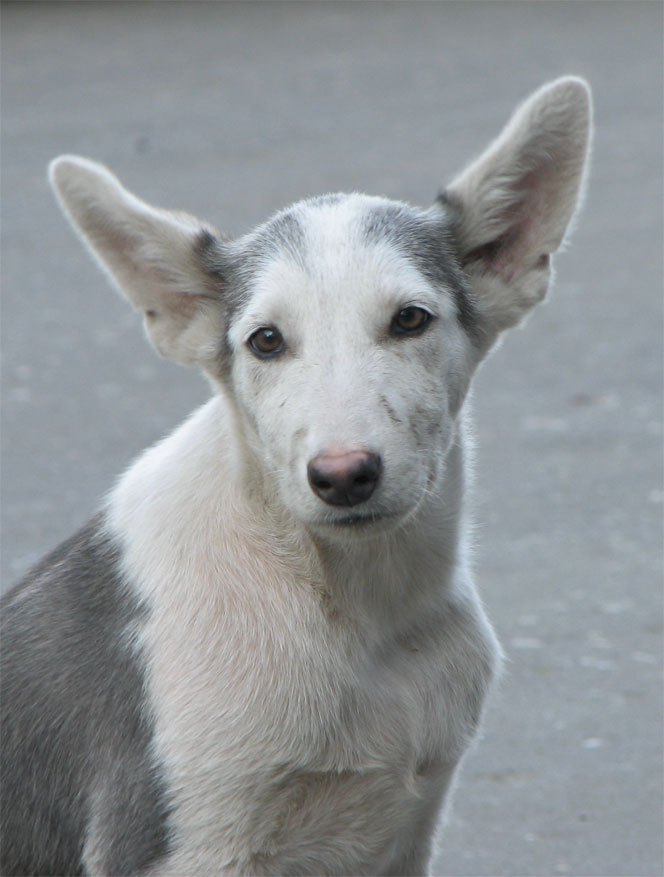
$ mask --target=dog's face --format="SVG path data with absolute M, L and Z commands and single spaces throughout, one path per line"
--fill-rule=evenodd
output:
M 366 196 L 330 196 L 294 205 L 246 237 L 230 243 L 190 216 L 152 208 L 125 190 L 105 168 L 82 158 L 61 157 L 51 167 L 51 180 L 67 214 L 114 281 L 144 315 L 150 340 L 162 355 L 203 368 L 233 399 L 266 486 L 301 522 L 340 533 L 399 523 L 437 488 L 472 371 L 502 331 L 518 323 L 546 293 L 550 277 L 550 257 L 561 244 L 581 189 L 588 150 L 590 111 L 588 87 L 579 79 L 565 78 L 541 89 L 520 107 L 496 141 L 456 179 L 429 211 Z
M 229 248 L 218 247 L 219 268 L 239 302 L 228 320 L 229 383 L 258 458 L 277 487 L 280 499 L 296 518 L 308 525 L 361 529 L 370 524 L 390 525 L 412 513 L 437 483 L 476 356 L 469 316 L 473 309 L 447 238 L 443 210 L 421 211 L 382 199 L 355 195 L 327 197 L 297 204 Z

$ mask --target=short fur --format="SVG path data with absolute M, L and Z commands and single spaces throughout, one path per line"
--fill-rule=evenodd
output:
M 551 255 L 561 244 L 582 188 L 590 128 L 589 88 L 573 77 L 544 86 L 519 109 L 499 139 L 426 210 L 363 195 L 336 195 L 297 203 L 241 239 L 229 241 L 192 217 L 150 207 L 126 191 L 108 170 L 83 158 L 63 157 L 52 163 L 51 178 L 62 207 L 111 278 L 145 318 L 148 335 L 160 354 L 204 369 L 215 391 L 210 401 L 129 468 L 94 521 L 43 561 L 3 600 L 3 788 L 2 869 L 4 874 L 278 875 L 427 874 L 435 829 L 459 763 L 477 733 L 485 698 L 500 663 L 500 649 L 476 594 L 469 571 L 465 505 L 465 400 L 473 373 L 503 330 L 520 322 L 549 286 Z M 366 459 L 360 492 L 324 491 L 311 477 L 312 460 L 349 479 Z M 265 328 L 281 345 L 265 352 L 255 342 Z

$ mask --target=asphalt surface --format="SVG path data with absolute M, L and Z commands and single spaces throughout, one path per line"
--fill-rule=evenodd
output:
M 487 716 L 484 739 L 466 761 L 435 875 L 662 875 L 662 634 L 662 320 L 662 4 L 652 2 L 502 3 L 73 3 L 4 3 L 2 40 L 3 422 L 3 581 L 9 583 L 94 511 L 102 494 L 136 453 L 172 428 L 209 393 L 200 376 L 154 357 L 130 308 L 113 293 L 62 219 L 45 182 L 45 164 L 58 153 L 75 152 L 103 160 L 146 200 L 206 216 L 231 234 L 245 231 L 275 209 L 310 193 L 357 189 L 427 204 L 441 185 L 496 134 L 516 102 L 548 79 L 570 72 L 588 77 L 597 105 L 594 165 L 585 207 L 569 251 L 558 259 L 556 291 L 522 331 L 514 332 L 478 376 L 474 400 L 478 443 L 476 468 L 477 572 L 485 602 L 511 661 Z

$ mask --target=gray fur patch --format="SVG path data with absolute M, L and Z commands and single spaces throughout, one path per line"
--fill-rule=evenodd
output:
M 214 297 L 220 301 L 225 311 L 226 333 L 219 343 L 218 366 L 218 378 L 227 379 L 231 369 L 231 348 L 228 337 L 234 311 L 250 298 L 254 279 L 258 271 L 281 251 L 287 251 L 294 259 L 301 261 L 304 244 L 304 231 L 293 209 L 289 208 L 278 213 L 251 233 L 233 242 L 222 241 L 206 231 L 201 234 L 197 248 L 199 258 L 215 292 Z
M 1 673 L 3 716 L 2 751 L 3 797 L 0 860 L 2 874 L 77 875 L 86 871 L 118 875 L 139 874 L 168 852 L 166 789 L 151 753 L 152 725 L 146 707 L 142 659 L 128 643 L 128 626 L 141 619 L 142 611 L 125 590 L 118 569 L 118 551 L 103 532 L 103 521 L 100 515 L 44 559 L 31 573 L 2 599 L 2 666 Z
M 294 259 L 299 260 L 304 248 L 304 231 L 294 209 L 288 208 L 276 214 L 269 220 L 247 235 L 232 242 L 225 242 L 206 234 L 202 236 L 199 249 L 205 270 L 223 284 L 225 293 L 230 297 L 230 301 L 235 305 L 245 301 L 250 293 L 251 283 L 257 271 L 271 258 L 283 251 L 287 251 Z
M 454 254 L 450 232 L 444 213 L 438 207 L 425 211 L 416 209 L 404 204 L 394 202 L 373 208 L 367 215 L 363 231 L 368 241 L 387 241 L 398 249 L 437 287 L 449 290 L 454 298 L 459 322 L 472 338 L 478 333 L 478 321 L 476 311 Z

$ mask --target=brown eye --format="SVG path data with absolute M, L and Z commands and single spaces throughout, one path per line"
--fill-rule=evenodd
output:
M 399 311 L 392 320 L 391 329 L 392 333 L 396 335 L 407 335 L 416 334 L 422 330 L 429 322 L 432 318 L 431 314 L 422 308 L 414 306 L 409 306 Z
M 263 358 L 269 357 L 281 353 L 284 347 L 284 341 L 282 336 L 278 330 L 274 327 L 263 327 L 252 334 L 247 342 L 254 353 Z

